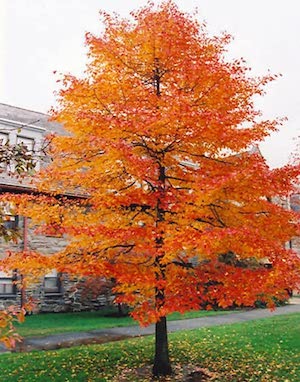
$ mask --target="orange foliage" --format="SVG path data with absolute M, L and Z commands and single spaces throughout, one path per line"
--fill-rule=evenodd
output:
M 15 330 L 14 325 L 15 322 L 23 322 L 25 317 L 25 308 L 16 310 L 16 307 L 9 307 L 8 309 L 0 311 L 0 342 L 4 343 L 5 346 L 9 348 L 14 348 L 17 342 L 21 342 L 21 338 Z
M 116 279 L 119 300 L 134 307 L 133 316 L 143 324 L 153 322 L 171 312 L 211 307 L 216 302 L 223 307 L 246 304 L 251 305 L 259 298 L 271 304 L 270 296 L 282 296 L 285 288 L 295 288 L 299 280 L 299 259 L 293 251 L 284 247 L 285 243 L 299 233 L 299 216 L 272 203 L 274 197 L 286 197 L 291 193 L 299 175 L 299 165 L 271 170 L 259 153 L 251 152 L 252 148 L 280 126 L 281 120 L 264 120 L 254 105 L 254 96 L 263 95 L 265 85 L 277 77 L 272 75 L 253 79 L 242 60 L 228 61 L 223 56 L 231 36 L 209 37 L 204 27 L 188 15 L 181 13 L 173 3 L 167 2 L 154 9 L 150 5 L 131 15 L 133 20 L 125 20 L 103 13 L 105 31 L 98 37 L 88 33 L 86 39 L 89 59 L 84 79 L 64 75 L 57 108 L 53 113 L 53 119 L 63 124 L 69 135 L 53 138 L 50 153 L 54 161 L 40 176 L 39 189 L 54 196 L 35 198 L 27 197 L 20 209 L 35 221 L 70 237 L 70 243 L 63 251 L 53 256 L 51 266 L 60 271 L 89 276 L 104 276 Z M 85 197 L 79 202 L 61 201 L 55 194 L 77 194 Z M 261 265 L 267 257 L 273 268 L 266 269 Z M 234 261 L 226 262 L 226 254 L 234 254 Z

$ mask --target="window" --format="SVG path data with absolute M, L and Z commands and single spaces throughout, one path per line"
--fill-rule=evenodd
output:
M 22 136 L 17 136 L 17 144 L 23 143 L 22 144 L 28 149 L 26 150 L 30 153 L 32 153 L 34 149 L 34 140 L 35 139 Z
M 26 155 L 26 159 L 25 160 L 25 155 L 23 159 L 19 158 L 19 159 L 20 160 L 15 162 L 15 168 L 13 169 L 17 170 L 17 172 L 21 171 L 22 173 L 27 172 L 27 175 L 33 175 L 34 171 L 39 169 L 39 165 L 37 159 L 34 152 L 35 148 L 35 140 L 34 138 L 18 135 L 16 139 L 17 146 L 18 145 L 22 145 L 26 151 L 22 153 Z
M 61 285 L 60 276 L 57 272 L 56 270 L 52 270 L 52 271 L 44 276 L 44 288 L 45 294 L 60 293 L 61 293 Z
M 290 201 L 291 208 L 293 211 L 300 212 L 300 194 L 295 194 L 291 196 Z
M 6 133 L 0 132 L 0 144 L 1 150 L 2 156 L 1 154 L 0 168 L 0 172 L 3 172 L 7 170 L 7 159 L 5 153 L 5 148 L 1 146 L 3 146 L 7 144 L 9 140 L 9 135 Z
M 2 224 L 6 229 L 11 230 L 15 230 L 18 228 L 19 222 L 19 218 L 18 216 L 13 214 L 13 206 L 11 203 L 7 202 L 0 202 L 0 212 L 2 219 Z
M 15 282 L 15 277 L 13 277 L 13 274 L 10 274 L 0 271 L 0 295 L 9 295 L 16 294 L 16 286 L 14 280 Z
M 3 216 L 3 225 L 6 229 L 11 230 L 17 230 L 19 223 L 19 216 L 18 216 L 7 215 Z
M 9 139 L 9 135 L 7 134 L 8 133 L 0 132 L 0 143 L 1 145 L 5 145 L 7 143 Z

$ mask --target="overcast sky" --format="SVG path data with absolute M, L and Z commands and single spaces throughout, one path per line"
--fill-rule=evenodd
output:
M 37 111 L 46 112 L 56 103 L 53 95 L 56 85 L 53 70 L 80 75 L 84 69 L 85 59 L 84 36 L 86 31 L 98 34 L 101 28 L 98 10 L 103 9 L 110 12 L 115 11 L 124 16 L 146 3 L 141 0 L 0 0 L 0 46 L 1 50 L 0 63 L 0 102 Z M 296 145 L 300 132 L 300 27 L 299 19 L 300 11 L 300 1 L 294 0 L 175 0 L 181 9 L 191 12 L 198 7 L 198 18 L 207 22 L 209 32 L 216 35 L 225 30 L 234 36 L 234 40 L 231 44 L 229 54 L 233 57 L 244 57 L 255 75 L 266 74 L 269 70 L 273 73 L 280 73 L 284 76 L 267 87 L 267 95 L 258 102 L 266 117 L 287 116 L 288 120 L 279 133 L 274 134 L 260 147 L 271 167 L 281 166 L 287 163 L 291 152 L 296 152 Z

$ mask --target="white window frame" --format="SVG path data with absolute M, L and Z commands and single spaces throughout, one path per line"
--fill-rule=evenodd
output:
M 6 272 L 0 271 L 0 296 L 9 296 L 16 295 L 16 286 L 14 282 L 15 280 L 13 272 L 10 273 Z M 8 291 L 5 289 L 9 289 Z M 9 282 L 4 282 L 7 281 Z
M 59 294 L 61 293 L 61 289 L 60 274 L 54 269 L 45 275 L 44 276 L 44 293 L 47 294 Z M 55 286 L 47 286 L 47 283 L 50 279 L 52 282 L 55 281 Z

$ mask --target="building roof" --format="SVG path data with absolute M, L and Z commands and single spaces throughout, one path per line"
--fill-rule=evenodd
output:
M 50 115 L 22 108 L 0 103 L 0 121 L 5 122 L 3 121 L 14 123 L 14 122 L 21 127 L 33 127 L 45 129 L 46 133 L 53 133 L 61 135 L 66 134 L 61 124 L 55 122 L 49 121 Z

